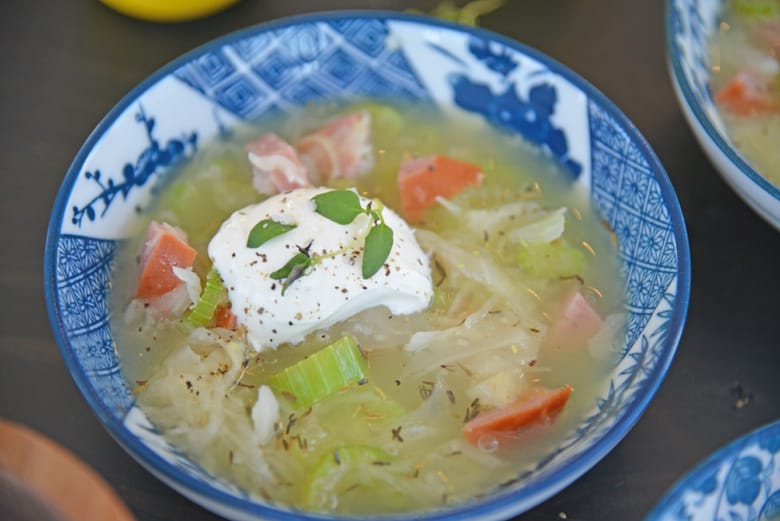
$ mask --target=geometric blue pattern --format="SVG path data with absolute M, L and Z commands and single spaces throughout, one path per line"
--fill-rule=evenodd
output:
M 389 32 L 386 21 L 340 20 L 329 22 L 306 23 L 248 38 L 223 46 L 219 51 L 207 53 L 178 68 L 174 75 L 224 108 L 243 119 L 252 120 L 271 111 L 285 111 L 313 100 L 336 96 L 342 99 L 392 96 L 399 99 L 428 100 L 427 93 L 401 51 L 386 45 Z
M 592 196 L 597 202 L 606 221 L 616 234 L 619 252 L 625 270 L 624 277 L 628 286 L 628 339 L 626 349 L 633 345 L 657 307 L 670 283 L 677 274 L 677 249 L 670 216 L 661 194 L 660 185 L 654 178 L 652 169 L 638 148 L 625 132 L 607 113 L 591 102 L 589 106 L 592 164 Z
M 132 405 L 133 399 L 122 376 L 109 321 L 110 276 L 114 258 L 118 245 L 117 241 L 95 239 L 78 236 L 62 235 L 56 246 L 56 258 L 55 285 L 63 331 L 87 378 L 108 404 L 111 411 L 118 418 L 122 418 Z
M 675 484 L 648 517 L 646 521 L 678 520 L 683 521 L 709 521 L 713 520 L 744 521 L 768 521 L 780 519 L 780 422 L 774 422 L 732 442 L 711 456 L 693 471 Z

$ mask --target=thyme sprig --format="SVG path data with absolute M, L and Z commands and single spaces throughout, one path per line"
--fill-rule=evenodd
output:
M 249 248 L 257 248 L 269 240 L 296 228 L 295 224 L 289 225 L 280 223 L 271 219 L 264 219 L 257 223 L 250 232 L 248 237 L 246 246 Z
M 363 279 L 368 279 L 378 272 L 384 264 L 390 253 L 393 243 L 393 231 L 384 221 L 382 214 L 384 206 L 377 198 L 368 202 L 364 209 L 361 204 L 358 195 L 350 190 L 334 190 L 316 195 L 312 199 L 315 204 L 315 211 L 328 219 L 341 224 L 350 224 L 361 214 L 369 215 L 370 221 L 370 228 L 364 242 L 363 256 L 361 266 Z
M 333 190 L 316 195 L 311 199 L 315 204 L 315 212 L 332 221 L 344 225 L 351 224 L 359 215 L 367 215 L 371 221 L 363 242 L 363 252 L 361 270 L 364 279 L 369 279 L 381 269 L 391 252 L 394 239 L 393 231 L 385 222 L 382 214 L 384 206 L 379 199 L 370 200 L 364 208 L 358 195 L 350 190 Z M 335 256 L 350 248 L 315 256 L 310 255 L 311 243 L 304 247 L 298 246 L 298 252 L 294 255 L 279 269 L 270 274 L 271 279 L 282 281 L 282 296 L 295 281 L 312 272 L 321 260 Z M 254 226 L 247 239 L 247 247 L 256 248 L 268 241 L 296 228 L 296 224 L 283 224 L 270 219 L 264 219 Z

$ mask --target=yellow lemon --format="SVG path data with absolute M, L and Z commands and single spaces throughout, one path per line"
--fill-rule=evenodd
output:
M 216 12 L 238 2 L 238 0 L 100 0 L 106 5 L 128 16 L 158 22 L 170 22 L 190 20 L 206 16 Z

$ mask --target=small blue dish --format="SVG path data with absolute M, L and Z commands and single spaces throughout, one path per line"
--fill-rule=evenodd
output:
M 732 521 L 780 521 L 780 420 L 756 430 L 732 442 L 709 457 L 695 469 L 675 484 L 649 515 L 645 521 L 659 521 L 674 520 L 697 521 L 727 520 Z
M 726 182 L 748 205 L 775 228 L 780 230 L 780 187 L 776 186 L 748 163 L 731 140 L 712 96 L 710 85 L 710 40 L 719 27 L 721 12 L 725 4 L 724 0 L 667 0 L 665 22 L 667 59 L 673 86 L 684 115 L 696 138 L 711 161 Z
M 125 239 L 154 195 L 154 188 L 176 164 L 186 161 L 203 142 L 231 132 L 264 115 L 277 115 L 315 100 L 348 101 L 367 97 L 421 101 L 464 114 L 525 138 L 568 171 L 614 231 L 624 268 L 627 325 L 623 345 L 600 395 L 581 424 L 569 432 L 566 439 L 532 468 L 518 469 L 518 481 L 479 499 L 433 511 L 411 513 L 386 519 L 507 519 L 533 507 L 573 482 L 615 447 L 642 414 L 666 374 L 682 334 L 690 293 L 690 259 L 685 225 L 673 187 L 652 149 L 627 118 L 596 89 L 561 65 L 534 50 L 496 34 L 417 16 L 370 12 L 341 12 L 292 18 L 245 29 L 202 46 L 159 70 L 125 97 L 96 128 L 74 160 L 62 184 L 50 220 L 45 252 L 45 287 L 52 328 L 68 368 L 89 405 L 118 443 L 149 471 L 192 500 L 231 520 L 338 519 L 274 506 L 208 473 L 162 437 L 135 404 L 131 390 L 122 375 L 109 322 L 112 267 L 118 245 Z

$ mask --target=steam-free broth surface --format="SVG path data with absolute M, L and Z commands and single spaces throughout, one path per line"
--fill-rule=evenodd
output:
M 510 483 L 559 445 L 592 409 L 622 339 L 622 297 L 624 292 L 614 238 L 566 173 L 521 140 L 489 129 L 483 124 L 412 107 L 367 103 L 348 108 L 314 107 L 292 117 L 261 125 L 293 143 L 337 115 L 362 110 L 370 115 L 374 168 L 354 180 L 337 179 L 327 182 L 333 188 L 355 187 L 360 194 L 376 198 L 403 217 L 397 179 L 401 161 L 438 154 L 480 166 L 484 180 L 432 206 L 412 228 L 429 265 L 433 296 L 424 310 L 402 316 L 383 306 L 366 309 L 330 327 L 308 334 L 302 343 L 255 351 L 240 328 L 196 327 L 187 320 L 188 310 L 173 318 L 152 317 L 135 297 L 143 230 L 123 249 L 115 273 L 112 323 L 125 374 L 142 409 L 169 440 L 214 475 L 268 501 L 309 510 L 370 514 L 435 508 L 465 501 Z M 169 178 L 142 222 L 160 221 L 181 228 L 198 253 L 192 269 L 203 282 L 211 266 L 207 246 L 231 213 L 263 199 L 253 188 L 251 168 L 243 147 L 250 135 L 210 143 Z M 254 406 L 279 373 L 342 339 L 354 338 L 366 363 L 365 378 L 303 407 L 284 392 L 273 391 L 279 411 L 270 434 L 258 432 L 268 409 Z M 464 424 L 511 405 L 534 388 L 557 390 L 567 385 L 574 389 L 561 413 L 517 432 L 481 435 L 473 443 L 464 434 Z M 574 291 L 601 316 L 600 330 L 578 345 L 552 342 L 556 311 Z M 290 298 L 303 282 L 294 280 L 279 299 Z M 559 222 L 566 222 L 562 237 L 541 240 L 551 234 Z

